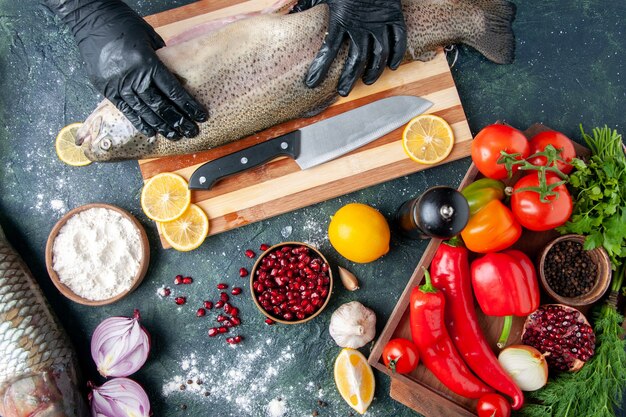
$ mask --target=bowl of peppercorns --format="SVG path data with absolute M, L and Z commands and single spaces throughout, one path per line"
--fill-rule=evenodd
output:
M 548 243 L 541 253 L 539 261 L 539 276 L 541 284 L 548 295 L 560 303 L 570 306 L 583 306 L 592 304 L 600 299 L 608 289 L 611 279 L 611 264 L 607 252 L 601 247 L 590 250 L 584 249 L 585 236 L 571 234 L 561 236 Z
M 325 257 L 313 246 L 300 242 L 284 242 L 271 247 L 259 256 L 252 270 L 250 278 L 250 287 L 254 302 L 259 309 L 267 318 L 266 323 L 278 322 L 285 324 L 296 324 L 303 323 L 312 319 L 321 313 L 328 303 L 331 294 L 333 282 L 332 271 Z

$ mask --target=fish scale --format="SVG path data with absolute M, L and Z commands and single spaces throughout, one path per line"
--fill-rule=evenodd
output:
M 61 417 L 80 417 L 88 415 L 85 404 L 76 386 L 78 376 L 75 353 L 65 332 L 52 312 L 33 276 L 20 257 L 7 242 L 2 229 L 0 229 L 0 414 L 4 417 L 36 417 L 40 416 Z

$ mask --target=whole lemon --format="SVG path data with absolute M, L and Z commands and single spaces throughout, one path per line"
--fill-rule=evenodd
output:
M 389 252 L 390 232 L 389 226 L 383 215 L 375 209 L 367 205 L 358 203 L 350 203 L 339 209 L 332 218 L 328 230 L 329 240 L 333 247 L 343 256 L 352 262 L 363 263 L 372 262 Z

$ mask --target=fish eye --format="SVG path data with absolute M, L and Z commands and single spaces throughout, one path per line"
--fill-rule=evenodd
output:
M 106 137 L 100 141 L 100 147 L 103 151 L 107 151 L 111 148 L 112 144 L 112 142 L 110 138 Z

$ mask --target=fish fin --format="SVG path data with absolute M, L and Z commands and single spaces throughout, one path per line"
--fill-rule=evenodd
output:
M 485 19 L 485 25 L 484 30 L 466 39 L 464 43 L 476 49 L 488 59 L 499 64 L 509 64 L 513 62 L 515 53 L 515 37 L 512 28 L 512 23 L 515 18 L 516 10 L 516 4 L 505 0 L 476 0 L 476 5 L 483 11 Z
M 313 117 L 319 114 L 332 105 L 338 98 L 337 94 L 333 94 L 333 95 L 327 98 L 322 101 L 317 105 L 311 109 L 302 114 L 300 117 L 305 118 Z

